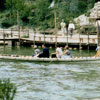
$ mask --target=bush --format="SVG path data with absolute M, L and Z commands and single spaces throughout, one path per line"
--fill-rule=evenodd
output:
M 91 12 L 89 11 L 88 10 L 85 14 L 85 16 L 89 17 Z
M 96 32 L 96 27 L 92 25 L 86 25 L 82 27 L 79 29 L 79 32 L 82 34 L 87 34 L 88 31 L 89 33 L 90 34 L 95 34 Z
M 8 17 L 4 17 L 3 19 L 2 17 L 1 23 L 1 27 L 6 28 L 8 28 L 14 25 L 16 22 L 15 21 L 17 20 L 11 19 L 11 21 Z
M 10 83 L 10 82 L 9 78 L 8 80 L 0 80 L 0 100 L 13 100 L 16 93 L 16 88 L 14 84 Z

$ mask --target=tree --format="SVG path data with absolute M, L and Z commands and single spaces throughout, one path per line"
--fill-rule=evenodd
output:
M 34 15 L 31 21 L 34 23 L 32 24 L 35 24 L 39 26 L 40 24 L 44 24 L 47 18 L 46 16 L 48 15 L 50 11 L 49 10 L 50 3 L 49 0 L 38 0 L 36 3 L 35 7 L 34 8 Z
M 74 13 L 72 12 L 77 13 L 78 13 L 79 9 L 78 8 L 78 3 L 79 5 L 78 0 L 71 0 L 69 7 L 70 12 Z M 67 6 L 68 6 L 68 5 L 67 4 Z
M 87 0 L 88 7 L 87 5 L 88 10 L 92 8 L 94 6 L 95 0 Z
M 21 18 L 23 15 L 24 12 L 25 12 L 25 8 L 26 8 L 25 4 L 24 4 L 24 0 L 6 0 L 6 6 L 10 10 L 10 16 L 11 16 L 10 18 L 12 19 L 12 16 L 14 19 L 16 19 L 16 22 L 18 22 L 18 20 L 21 21 Z M 18 16 L 20 16 L 18 17 Z M 18 19 L 17 19 L 18 18 Z
M 0 9 L 1 11 L 5 9 L 5 0 L 0 0 Z
M 65 19 L 66 24 L 67 22 L 68 24 L 69 20 L 73 20 L 76 16 L 77 17 L 82 14 L 87 12 L 87 10 L 91 9 L 96 1 L 98 1 L 98 0 L 0 0 L 0 10 L 4 10 L 6 6 L 7 9 L 5 11 L 7 10 L 7 13 L 5 17 L 2 17 L 4 23 L 6 26 L 6 21 L 8 21 L 7 25 L 9 26 L 9 17 L 10 19 L 10 25 L 13 25 L 17 23 L 17 21 L 16 19 L 20 20 L 19 21 L 21 26 L 22 25 L 29 25 L 33 27 L 41 27 L 45 26 L 46 28 L 50 27 L 54 28 L 54 10 L 56 13 L 57 19 L 57 23 L 60 24 L 61 20 L 61 19 Z M 52 2 L 54 2 L 54 5 L 51 9 L 50 6 Z M 4 3 L 5 1 L 6 1 L 5 6 Z M 17 14 L 19 17 L 17 18 Z

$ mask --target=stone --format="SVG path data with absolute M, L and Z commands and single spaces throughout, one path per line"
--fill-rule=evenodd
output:
M 94 7 L 90 10 L 90 18 L 95 18 L 100 17 L 100 1 L 96 3 L 95 3 Z
M 79 16 L 79 17 L 74 19 L 74 20 L 77 24 L 81 26 L 86 25 L 90 24 L 89 23 L 89 18 L 83 14 L 84 15 Z
M 97 2 L 97 4 L 96 2 L 94 6 L 91 10 L 87 11 L 91 13 L 90 14 L 87 18 L 87 16 L 84 15 L 86 14 L 81 15 L 78 17 L 74 19 L 75 23 L 78 23 L 76 24 L 81 26 L 88 25 L 92 25 L 96 26 L 95 19 L 98 18 L 100 18 L 100 1 Z M 90 19 L 94 19 L 94 20 L 90 20 Z

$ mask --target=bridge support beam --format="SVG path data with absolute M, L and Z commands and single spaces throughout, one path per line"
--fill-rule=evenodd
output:
M 12 42 L 11 45 L 13 46 L 17 46 L 17 42 L 13 40 L 10 42 Z

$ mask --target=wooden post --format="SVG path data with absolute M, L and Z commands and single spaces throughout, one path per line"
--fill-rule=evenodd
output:
M 99 46 L 100 40 L 100 36 L 99 27 L 98 20 L 100 20 L 100 18 L 98 18 L 98 9 L 97 12 L 97 46 Z
M 45 31 L 44 33 L 44 45 L 45 43 Z
M 55 26 L 55 30 L 57 26 L 56 24 L 57 20 L 56 22 L 56 10 L 54 13 L 54 18 Z
M 20 40 L 20 27 L 19 16 L 19 11 L 17 11 L 17 19 L 18 31 L 19 43 L 19 45 L 21 41 Z
M 19 43 L 19 45 L 21 41 L 20 40 L 20 27 L 19 25 L 18 31 Z
M 56 26 L 57 28 L 56 23 L 56 11 L 54 11 L 54 16 L 55 28 L 55 47 L 57 47 L 57 35 Z
M 99 25 L 97 21 L 97 46 L 99 46 L 100 40 L 100 36 L 99 29 Z
M 68 47 L 68 29 L 67 31 L 66 42 L 67 40 L 66 44 Z
M 89 49 L 89 32 L 87 32 L 88 36 L 88 51 Z
M 34 35 L 33 39 L 34 37 L 33 44 L 35 47 L 35 42 L 36 32 L 33 28 Z
M 10 41 L 12 42 L 12 47 L 17 45 L 17 44 L 14 40 Z
M 28 37 L 29 39 L 29 34 L 30 32 L 28 28 L 28 30 Z
M 57 32 L 55 31 L 56 32 L 55 39 L 55 46 L 57 49 Z
M 98 30 L 98 46 L 100 46 L 100 32 Z M 100 26 L 99 25 L 99 27 L 100 27 Z
M 5 48 L 5 33 L 3 28 L 3 36 L 4 46 Z
M 80 31 L 79 34 L 79 48 L 81 51 L 81 42 Z
M 17 24 L 19 28 L 19 12 L 17 10 Z
M 13 29 L 11 27 L 11 37 L 13 37 L 12 33 Z

